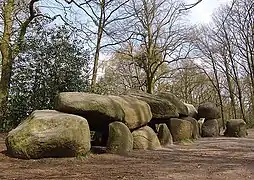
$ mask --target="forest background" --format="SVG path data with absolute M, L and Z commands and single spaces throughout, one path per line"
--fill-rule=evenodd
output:
M 214 11 L 208 23 L 207 14 L 203 4 L 210 0 L 185 1 L 169 0 L 20 0 L 0 0 L 0 70 L 1 74 L 0 87 L 0 131 L 7 131 L 15 127 L 35 109 L 53 109 L 55 96 L 60 92 L 69 91 L 91 92 L 101 94 L 122 94 L 132 90 L 140 90 L 148 93 L 171 92 L 185 102 L 195 106 L 208 101 L 215 103 L 220 108 L 222 119 L 243 118 L 251 128 L 254 124 L 254 2 L 250 0 L 233 0 L 212 2 L 220 4 Z M 201 18 L 201 23 L 194 18 L 198 11 Z

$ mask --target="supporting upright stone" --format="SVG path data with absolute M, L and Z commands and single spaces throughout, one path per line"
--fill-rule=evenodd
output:
M 132 133 L 133 137 L 133 148 L 136 149 L 148 149 L 153 150 L 157 149 L 161 147 L 159 140 L 156 134 L 153 130 L 153 129 L 148 126 L 145 126 L 133 131 Z
M 169 129 L 165 123 L 161 124 L 159 124 L 158 127 L 158 135 L 157 135 L 161 145 L 164 146 L 168 146 L 173 144 L 173 139 L 171 133 Z
M 107 150 L 112 153 L 125 153 L 129 152 L 133 150 L 133 137 L 130 131 L 126 125 L 124 123 L 120 122 L 113 122 L 109 124 L 109 135 L 107 145 Z
M 226 126 L 226 130 L 224 134 L 225 136 L 234 137 L 246 137 L 247 135 L 247 126 L 244 120 L 242 119 L 229 119 L 231 120 L 227 121 Z
M 192 138 L 194 139 L 198 139 L 200 136 L 199 126 L 198 122 L 195 118 L 189 117 L 183 117 L 180 119 L 186 120 L 192 123 L 193 128 L 192 131 Z
M 172 118 L 168 121 L 167 126 L 168 126 L 173 138 L 174 143 L 175 142 L 178 142 L 192 139 L 192 132 L 193 128 L 192 123 L 186 120 L 179 119 L 175 118 Z
M 218 121 L 215 119 L 211 120 L 207 120 L 203 123 L 202 128 L 202 137 L 215 137 L 219 136 L 219 128 Z

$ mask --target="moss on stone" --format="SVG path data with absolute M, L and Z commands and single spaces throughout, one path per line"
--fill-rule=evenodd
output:
M 116 153 L 126 153 L 132 150 L 133 148 L 133 138 L 131 133 L 127 126 L 121 122 L 114 122 L 109 125 L 109 135 L 107 144 L 107 148 L 109 152 Z
M 192 139 L 192 135 L 193 127 L 191 122 L 184 120 L 175 118 L 171 118 L 168 122 L 167 124 L 172 135 L 174 143 L 175 142 L 177 142 L 188 139 Z
M 11 131 L 8 135 L 6 139 L 7 152 L 12 156 L 25 159 L 47 157 L 55 157 L 76 156 L 82 154 L 86 154 L 90 149 L 90 132 L 87 121 L 83 118 L 78 116 L 62 113 L 55 111 L 43 110 L 33 112 L 29 117 L 16 128 Z
M 170 131 L 165 123 L 161 124 L 159 124 L 158 131 L 158 135 L 157 135 L 161 145 L 163 146 L 167 146 L 172 144 L 173 142 L 172 136 Z
M 153 130 L 153 129 L 148 126 L 144 126 L 132 132 L 133 138 L 133 148 L 136 149 L 150 149 L 152 150 L 157 149 L 161 147 L 159 140 L 156 134 Z

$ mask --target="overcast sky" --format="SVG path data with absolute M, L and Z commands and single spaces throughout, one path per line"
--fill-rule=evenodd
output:
M 203 0 L 202 2 L 195 7 L 191 9 L 191 13 L 190 20 L 192 23 L 207 23 L 211 20 L 211 16 L 214 10 L 220 6 L 221 5 L 229 2 L 232 0 Z M 192 3 L 198 1 L 196 0 L 187 0 L 187 2 Z

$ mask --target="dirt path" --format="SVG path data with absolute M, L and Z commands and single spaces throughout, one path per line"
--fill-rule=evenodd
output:
M 254 179 L 254 129 L 249 131 L 249 137 L 240 139 L 220 137 L 221 138 L 203 138 L 190 145 L 174 145 L 169 148 L 155 151 L 135 151 L 127 155 L 122 156 L 109 154 L 91 155 L 86 158 L 64 158 L 58 159 L 50 158 L 38 160 L 21 160 L 8 157 L 3 153 L 6 148 L 4 144 L 4 139 L 5 135 L 0 135 L 0 168 L 0 179 L 15 179 L 19 180 L 24 179 L 53 179 L 57 180 L 62 179 L 104 180 L 106 179 L 141 180 L 149 180 L 153 179 L 164 180 L 168 179 L 179 180 L 199 180 L 207 179 L 224 180 L 228 179 L 233 180 L 241 180 Z

